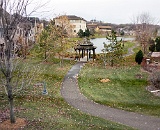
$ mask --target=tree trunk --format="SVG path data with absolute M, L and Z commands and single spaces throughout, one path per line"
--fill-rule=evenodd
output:
M 5 43 L 7 43 L 6 46 L 5 54 L 6 60 L 6 86 L 8 94 L 8 99 L 10 107 L 10 119 L 11 123 L 15 123 L 15 119 L 13 107 L 13 92 L 11 84 L 12 74 L 12 59 L 11 61 L 12 57 L 11 59 L 12 53 L 11 54 L 12 48 L 12 43 L 13 43 L 11 39 L 9 42 L 9 40 Z
M 111 61 L 111 67 L 113 67 L 113 58 Z
M 45 48 L 45 55 L 44 58 L 46 62 L 47 60 L 47 52 Z
M 13 96 L 12 87 L 10 85 L 10 78 L 7 77 L 7 84 L 8 94 L 8 98 L 10 110 L 10 121 L 11 123 L 15 123 L 14 109 L 13 100 Z
M 62 54 L 62 66 L 60 67 L 63 67 L 64 63 L 64 56 Z
M 15 123 L 16 122 L 14 114 L 14 109 L 13 98 L 12 91 L 10 95 L 8 95 L 8 97 L 10 108 L 10 121 L 11 123 Z

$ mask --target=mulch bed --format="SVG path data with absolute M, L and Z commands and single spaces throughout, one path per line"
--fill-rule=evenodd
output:
M 5 121 L 4 120 L 1 124 L 0 122 L 0 129 L 3 130 L 18 130 L 23 129 L 26 125 L 27 124 L 25 120 L 26 119 L 21 118 L 17 118 L 16 121 L 16 123 L 12 124 L 11 124 L 9 119 Z
M 10 123 L 9 114 L 9 110 L 7 109 L 5 110 L 0 110 L 0 130 L 18 130 L 24 128 L 26 125 L 27 124 L 25 119 L 23 118 L 16 118 L 16 123 L 12 124 Z M 14 112 L 19 112 L 23 110 L 23 111 L 26 109 L 20 108 L 16 108 L 15 107 Z

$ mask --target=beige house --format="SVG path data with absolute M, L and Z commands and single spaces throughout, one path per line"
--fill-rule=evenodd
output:
M 107 25 L 106 23 L 98 22 L 89 22 L 87 23 L 87 27 L 90 31 L 94 31 L 93 30 L 98 33 L 105 34 L 111 33 L 112 29 L 112 27 Z
M 112 28 L 110 27 L 112 26 L 107 26 L 103 25 L 105 26 L 102 25 L 100 26 L 99 26 L 95 29 L 97 32 L 106 33 L 111 33 Z
M 81 17 L 80 17 L 73 15 L 66 15 L 67 19 L 67 20 L 70 22 L 66 24 L 69 24 L 71 27 L 71 31 L 72 35 L 75 35 L 73 36 L 77 35 L 77 34 L 81 28 L 84 32 L 86 29 L 86 23 L 87 21 Z M 63 17 L 61 16 L 58 17 L 54 19 L 55 21 L 55 25 L 60 25 L 60 17 Z

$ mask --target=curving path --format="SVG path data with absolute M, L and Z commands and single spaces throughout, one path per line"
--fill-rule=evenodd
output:
M 97 116 L 105 119 L 108 120 L 116 122 L 139 129 L 144 130 L 160 130 L 160 118 L 156 117 L 149 116 L 137 114 L 138 113 L 129 112 L 117 109 L 112 108 L 102 105 L 96 103 L 92 101 L 87 99 L 86 97 L 81 94 L 78 86 L 77 77 L 80 70 L 83 66 L 86 63 L 84 62 L 77 62 L 71 69 L 67 74 L 64 79 L 61 90 L 61 93 L 64 98 L 68 103 L 69 104 L 77 109 L 94 116 Z
M 139 46 L 138 42 L 137 44 L 136 42 L 135 45 L 133 47 L 129 48 L 128 49 L 128 53 L 123 56 L 124 57 L 132 55 L 136 52 L 133 51 L 133 49 Z

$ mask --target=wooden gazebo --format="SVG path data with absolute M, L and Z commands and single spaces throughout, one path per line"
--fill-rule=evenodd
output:
M 93 51 L 93 58 L 92 56 L 94 62 L 95 56 L 95 49 L 98 48 L 92 45 L 94 44 L 90 42 L 90 40 L 85 38 L 82 42 L 78 43 L 78 44 L 75 48 L 76 54 L 78 50 L 78 54 L 79 56 L 78 57 L 80 62 L 80 58 L 85 58 L 83 57 L 87 56 L 87 62 L 91 57 L 91 51 Z

